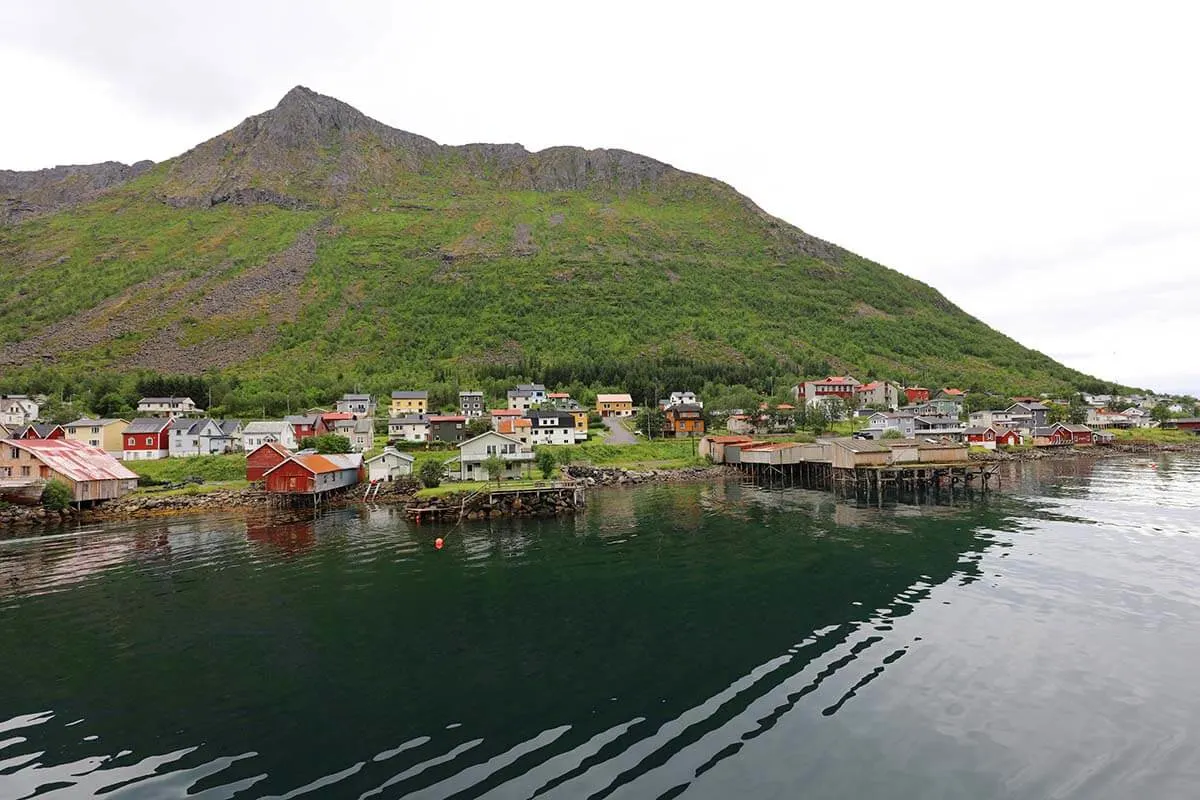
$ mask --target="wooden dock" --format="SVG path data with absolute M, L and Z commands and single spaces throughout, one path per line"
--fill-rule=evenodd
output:
M 532 486 L 509 487 L 499 486 L 482 488 L 448 502 L 431 502 L 421 505 L 409 505 L 405 513 L 418 524 L 434 521 L 460 521 L 476 517 L 542 515 L 568 510 L 573 511 L 586 505 L 585 482 L 576 480 L 538 482 Z

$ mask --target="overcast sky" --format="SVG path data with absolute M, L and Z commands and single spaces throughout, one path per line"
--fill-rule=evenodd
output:
M 273 105 L 295 84 L 337 97 L 385 123 L 451 144 L 516 141 L 533 150 L 560 144 L 629 149 L 730 183 L 772 213 L 812 233 L 927 282 L 971 313 L 1028 345 L 1101 378 L 1199 395 L 1200 249 L 1200 48 L 1194 43 L 1200 11 L 1185 3 L 811 3 L 515 3 L 225 2 L 43 0 L 0 6 L 0 67 L 5 75 L 5 124 L 0 127 L 0 168 L 22 169 L 110 160 L 167 159 Z

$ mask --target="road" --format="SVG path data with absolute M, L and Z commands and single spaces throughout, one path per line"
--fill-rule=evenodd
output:
M 614 417 L 607 417 L 602 420 L 610 432 L 603 442 L 606 444 L 636 444 L 639 440 L 635 435 L 622 426 L 619 419 Z

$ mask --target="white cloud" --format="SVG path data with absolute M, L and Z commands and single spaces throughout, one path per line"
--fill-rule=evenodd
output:
M 0 162 L 12 169 L 60 163 L 169 157 L 267 107 L 298 82 L 345 100 L 385 122 L 446 142 L 519 141 L 532 149 L 558 144 L 623 147 L 728 181 L 768 210 L 815 234 L 937 286 L 967 310 L 1028 344 L 1108 379 L 1200 391 L 1200 366 L 1190 367 L 1200 293 L 1195 287 L 1200 257 L 1200 113 L 1191 99 L 1200 56 L 1191 39 L 1200 12 L 1185 4 L 1015 3 L 989 7 L 957 3 L 761 4 L 642 3 L 410 4 L 308 2 L 92 3 L 57 1 L 0 8 L 0 65 L 10 77 L 8 107 L 19 122 L 0 129 Z

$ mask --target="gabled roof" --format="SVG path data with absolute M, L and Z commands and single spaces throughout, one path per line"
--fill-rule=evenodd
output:
M 411 462 L 415 461 L 415 457 L 407 453 L 402 452 L 391 447 L 386 447 L 378 454 L 366 459 L 364 463 L 368 464 L 385 459 L 387 457 L 392 457 Z
M 490 416 L 495 417 L 518 417 L 523 415 L 524 411 L 517 409 L 494 409 L 489 411 Z
M 243 429 L 243 434 L 247 435 L 264 434 L 280 434 L 284 432 L 285 428 L 290 427 L 289 423 L 283 421 L 267 420 L 262 421 L 252 421 L 247 423 Z
M 941 393 L 951 396 L 961 396 L 966 394 L 966 392 L 962 390 L 955 388 L 944 388 Z
M 457 448 L 461 449 L 474 442 L 489 437 L 495 437 L 516 445 L 519 447 L 525 446 L 517 439 L 500 433 L 495 431 L 486 431 L 459 444 Z
M 1086 425 L 1063 423 L 1060 422 L 1055 424 L 1052 428 L 1060 428 L 1071 433 L 1091 433 L 1092 429 Z
M 409 416 L 389 418 L 388 425 L 428 425 L 428 418 L 423 415 L 407 415 Z
M 1023 408 L 1030 411 L 1049 410 L 1047 406 L 1039 402 L 1016 402 L 1004 411 L 1010 411 L 1014 408 Z
M 413 391 L 394 391 L 390 394 L 392 399 L 428 399 L 428 391 L 422 390 L 415 390 Z
M 104 427 L 112 424 L 119 423 L 129 424 L 128 421 L 120 418 L 100 418 L 96 419 L 86 418 L 82 418 L 66 424 L 64 428 L 83 427 Z
M 139 405 L 144 404 L 163 404 L 182 403 L 186 402 L 194 405 L 194 401 L 189 397 L 144 397 L 139 400 Z
M 845 376 L 830 376 L 820 380 L 807 382 L 816 385 L 845 385 L 856 386 L 860 383 L 850 375 Z
M 139 434 L 160 433 L 171 425 L 172 421 L 168 418 L 138 418 L 131 421 L 123 433 L 128 434 Z
M 289 415 L 284 418 L 285 422 L 293 425 L 314 426 L 320 421 L 322 417 L 317 415 Z
M 964 435 L 985 435 L 990 429 L 993 433 L 997 433 L 995 429 L 989 426 L 987 427 L 973 426 L 967 428 L 963 431 Z
M 30 453 L 52 470 L 74 481 L 117 480 L 136 480 L 138 476 L 104 451 L 81 442 L 66 439 L 40 440 L 9 440 L 6 444 Z
M 268 441 L 248 453 L 247 456 L 251 455 L 265 448 L 272 450 L 284 457 L 285 459 L 292 456 L 292 452 L 277 442 L 272 441 Z
M 340 400 L 345 401 L 355 402 L 364 401 L 369 402 L 371 399 L 371 395 L 363 393 L 345 393 Z
M 545 385 L 537 383 L 531 383 L 529 384 L 517 384 L 516 387 L 517 391 L 536 393 L 544 393 L 546 389 Z
M 297 464 L 314 475 L 353 470 L 357 470 L 362 462 L 360 454 L 328 454 L 305 453 L 292 455 L 263 474 L 268 475 L 289 463 Z
M 429 423 L 461 422 L 466 422 L 466 417 L 459 415 L 432 415 L 428 417 Z
M 597 402 L 604 403 L 628 403 L 632 404 L 632 398 L 630 394 L 626 393 L 597 394 Z
M 49 423 L 34 423 L 23 427 L 18 426 L 13 432 L 19 436 L 23 436 L 32 428 L 36 437 L 42 439 L 48 438 L 55 430 L 63 427 L 60 425 Z

